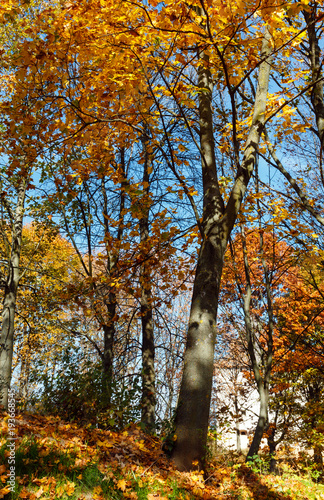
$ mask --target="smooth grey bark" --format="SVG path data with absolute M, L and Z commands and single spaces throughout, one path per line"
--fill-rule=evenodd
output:
M 150 156 L 147 150 L 147 142 L 148 138 L 144 135 L 143 142 L 144 155 L 143 174 L 144 195 L 141 207 L 142 216 L 139 221 L 140 233 L 140 239 L 142 247 L 143 261 L 141 265 L 141 312 L 142 334 L 142 399 L 141 420 L 144 427 L 148 432 L 155 432 L 155 427 L 156 388 L 155 385 L 155 349 L 153 319 L 152 300 L 152 282 L 150 268 L 150 264 L 147 259 L 148 250 L 147 245 L 149 241 L 149 212 L 150 208 L 149 191 L 149 178 Z
M 156 402 L 155 379 L 155 367 L 154 367 L 155 351 L 153 323 L 151 301 L 151 296 L 150 289 L 145 289 L 144 285 L 142 289 L 141 302 L 142 326 L 142 413 L 141 418 L 146 430 L 153 433 L 155 429 L 155 408 Z
M 26 323 L 25 323 L 23 328 L 24 332 L 24 338 L 26 339 L 25 344 L 27 348 L 20 356 L 21 357 L 20 368 L 19 382 L 18 389 L 18 400 L 26 402 L 28 397 L 29 380 L 30 374 L 31 355 L 30 340 L 30 333 L 28 330 Z
M 7 208 L 11 222 L 11 246 L 8 264 L 7 275 L 4 282 L 4 293 L 1 330 L 0 349 L 0 404 L 7 409 L 8 401 L 8 391 L 10 387 L 12 371 L 12 364 L 14 341 L 14 325 L 16 304 L 20 275 L 19 270 L 23 222 L 25 198 L 27 185 L 27 180 L 23 179 L 18 187 L 16 208 L 14 214 L 8 206 Z
M 263 61 L 260 66 L 252 123 L 245 146 L 242 163 L 237 167 L 237 172 L 233 187 L 226 207 L 221 196 L 218 183 L 213 132 L 212 94 L 213 90 L 212 76 L 209 67 L 209 60 L 207 55 L 202 52 L 199 56 L 201 60 L 198 70 L 200 130 L 200 144 L 202 163 L 203 195 L 203 215 L 202 219 L 203 239 L 200 249 L 194 283 L 182 378 L 175 422 L 175 445 L 171 455 L 179 470 L 203 469 L 206 450 L 208 425 L 213 373 L 217 310 L 220 285 L 226 247 L 237 216 L 256 161 L 259 141 L 264 121 L 270 71 L 270 55 L 271 51 L 270 36 L 267 29 L 263 39 L 261 55 Z

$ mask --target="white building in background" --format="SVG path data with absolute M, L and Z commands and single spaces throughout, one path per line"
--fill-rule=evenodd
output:
M 218 367 L 214 374 L 214 394 L 212 399 L 211 412 L 211 426 L 215 428 L 216 432 L 216 448 L 224 449 L 242 452 L 247 452 L 252 441 L 257 424 L 260 406 L 259 395 L 254 380 L 249 378 L 249 373 L 244 366 L 234 363 L 231 359 L 231 366 L 226 366 Z M 281 410 L 281 417 L 277 421 L 279 437 L 283 428 L 288 424 L 290 439 L 295 435 L 292 442 L 287 446 L 296 454 L 302 450 L 312 455 L 313 451 L 309 449 L 305 440 L 303 444 L 297 439 L 299 431 L 299 425 L 292 413 L 285 418 L 285 423 L 282 419 L 282 416 L 290 413 L 285 411 L 285 407 L 290 406 L 290 399 L 284 405 L 283 401 L 279 403 Z M 303 405 L 304 403 L 300 396 L 293 392 L 290 396 L 296 405 Z M 269 411 L 269 421 L 274 423 L 275 417 L 275 412 Z M 263 438 L 261 442 L 261 448 L 268 445 L 267 439 Z M 278 447 L 282 447 L 282 442 Z
M 233 450 L 242 451 L 247 451 L 254 434 L 259 414 L 259 396 L 253 380 L 249 381 L 243 374 L 242 365 L 235 365 L 215 370 L 214 394 L 212 400 L 211 415 L 211 425 L 215 424 L 217 438 L 217 447 Z

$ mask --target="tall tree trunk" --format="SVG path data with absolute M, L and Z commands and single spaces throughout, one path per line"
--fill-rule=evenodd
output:
M 105 403 L 110 406 L 113 389 L 113 377 L 114 347 L 116 331 L 116 312 L 118 303 L 118 299 L 114 289 L 111 289 L 107 298 L 103 300 L 106 310 L 106 315 L 101 316 L 103 320 L 106 316 L 107 320 L 103 326 L 104 338 L 104 350 L 101 358 L 102 360 Z M 122 241 L 124 230 L 125 188 L 127 184 L 126 180 L 125 155 L 125 149 L 121 147 L 120 154 L 120 161 L 119 168 L 122 175 L 119 210 L 119 222 L 116 241 L 117 241 L 116 249 L 110 250 L 108 243 L 106 247 L 107 255 L 107 274 L 110 279 L 118 278 L 118 266 L 120 251 L 118 243 Z M 105 184 L 105 180 L 103 176 L 101 184 L 101 191 L 103 199 L 103 225 L 105 229 L 105 239 L 110 235 L 108 204 L 108 196 Z M 97 317 L 100 318 L 100 312 Z M 90 268 L 90 260 L 89 262 L 89 270 Z
M 21 247 L 24 206 L 27 182 L 24 178 L 19 185 L 17 196 L 16 212 L 11 214 L 12 224 L 12 239 L 10 255 L 8 262 L 8 269 L 6 281 L 4 288 L 4 294 L 1 331 L 0 350 L 0 404 L 7 409 L 8 403 L 8 391 L 10 387 L 12 370 L 12 364 L 14 340 L 14 325 L 16 304 L 19 281 L 19 268 Z
M 221 243 L 221 238 L 216 235 L 205 240 L 200 251 L 194 286 L 183 372 L 176 417 L 176 440 L 172 455 L 178 468 L 182 470 L 187 470 L 203 466 L 203 461 L 206 454 L 206 448 L 214 359 L 214 352 L 216 336 L 216 320 L 219 290 L 225 245 Z
M 143 143 L 144 155 L 143 176 L 144 196 L 141 207 L 142 215 L 139 222 L 140 230 L 140 239 L 142 247 L 143 261 L 141 267 L 141 311 L 142 333 L 142 413 L 141 417 L 142 423 L 148 432 L 155 432 L 155 413 L 156 399 L 155 376 L 155 349 L 153 319 L 152 300 L 152 285 L 151 274 L 147 257 L 150 250 L 148 246 L 149 238 L 149 212 L 150 208 L 149 185 L 149 169 L 151 165 L 150 157 L 147 144 L 148 138 L 146 133 L 143 138 Z
M 244 300 L 244 312 L 245 328 L 248 347 L 248 352 L 258 391 L 260 400 L 260 405 L 258 421 L 254 434 L 253 439 L 248 452 L 246 460 L 249 461 L 257 454 L 261 443 L 262 437 L 268 422 L 269 376 L 264 380 L 261 374 L 261 368 L 257 353 L 255 333 L 252 322 L 250 313 L 252 289 L 251 290 L 250 271 L 247 255 L 246 241 L 245 240 L 244 230 L 242 227 L 242 240 L 244 260 L 244 266 L 247 284 Z
M 270 71 L 269 57 L 271 50 L 269 34 L 266 30 L 262 46 L 262 55 L 263 61 L 260 65 L 259 77 L 251 128 L 246 142 L 242 164 L 238 166 L 233 188 L 226 207 L 221 196 L 218 183 L 213 132 L 212 93 L 213 89 L 212 76 L 210 72 L 208 55 L 200 53 L 200 64 L 198 70 L 198 83 L 201 90 L 198 94 L 200 123 L 200 144 L 202 160 L 203 198 L 203 214 L 202 225 L 204 234 L 199 254 L 194 284 L 182 378 L 176 416 L 175 445 L 171 456 L 180 470 L 189 470 L 195 468 L 203 468 L 206 451 L 209 414 L 213 376 L 214 354 L 216 335 L 216 321 L 220 284 L 226 247 L 254 167 L 264 118 Z
M 307 25 L 308 47 L 302 52 L 303 56 L 306 50 L 310 69 L 310 80 L 313 85 L 310 97 L 311 103 L 311 107 L 315 116 L 316 124 L 317 128 L 310 128 L 318 137 L 320 142 L 320 149 L 318 161 L 322 185 L 324 186 L 324 171 L 323 167 L 324 147 L 324 106 L 322 61 L 320 43 L 321 31 L 318 25 L 316 27 L 316 22 L 321 23 L 322 19 L 318 11 L 319 5 L 316 1 L 309 5 L 309 9 L 302 11 Z M 288 172 L 276 154 L 275 148 L 272 144 L 266 130 L 264 130 L 264 134 L 269 152 L 273 159 L 277 169 L 281 172 L 300 199 L 303 207 L 324 227 L 324 219 L 319 209 L 311 203 L 307 194 L 292 175 Z

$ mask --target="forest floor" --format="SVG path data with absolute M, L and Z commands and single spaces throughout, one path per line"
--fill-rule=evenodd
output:
M 293 469 L 291 465 L 281 463 L 278 475 L 271 475 L 262 470 L 266 466 L 263 460 L 256 461 L 252 466 L 245 465 L 242 457 L 235 457 L 221 454 L 209 461 L 205 473 L 179 473 L 163 453 L 161 439 L 144 435 L 139 427 L 132 425 L 123 431 L 115 432 L 107 430 L 93 429 L 65 422 L 56 417 L 24 414 L 17 417 L 14 428 L 11 428 L 7 415 L 2 413 L 0 427 L 0 499 L 18 499 L 43 500 L 47 499 L 78 500 L 128 499 L 141 500 L 188 500 L 193 499 L 216 500 L 317 500 L 324 499 L 324 485 L 316 482 L 316 475 L 310 467 L 298 471 Z M 8 491 L 8 476 L 13 456 L 16 478 L 15 493 Z M 11 453 L 10 443 L 16 442 L 15 454 Z

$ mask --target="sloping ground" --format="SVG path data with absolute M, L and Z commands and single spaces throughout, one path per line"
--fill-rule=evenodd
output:
M 204 478 L 202 473 L 179 473 L 163 453 L 161 440 L 145 435 L 135 424 L 120 432 L 87 428 L 64 422 L 56 417 L 47 417 L 36 415 L 20 415 L 14 422 L 14 427 L 6 414 L 2 414 L 0 429 L 0 498 L 40 500 L 51 499 L 74 500 L 108 499 L 187 500 L 198 498 L 209 500 L 215 499 L 256 500 L 317 500 L 324 499 L 324 487 L 313 483 L 310 479 L 299 477 L 290 473 L 282 477 L 257 474 L 255 471 L 241 463 L 229 466 L 222 457 L 208 465 Z M 8 478 L 10 467 L 14 467 L 16 483 L 14 494 L 8 491 Z M 15 454 L 13 463 L 12 442 L 16 442 Z

